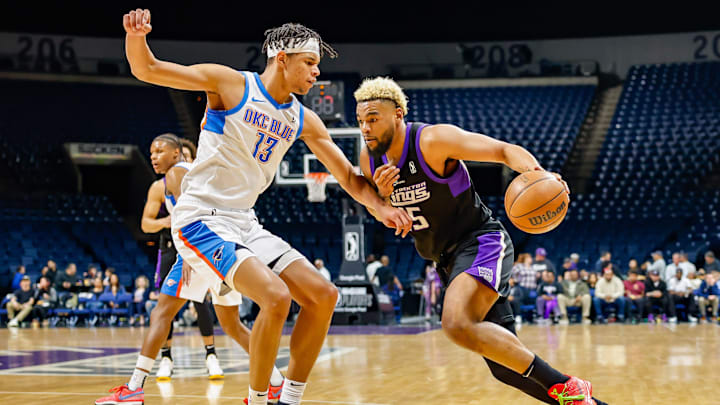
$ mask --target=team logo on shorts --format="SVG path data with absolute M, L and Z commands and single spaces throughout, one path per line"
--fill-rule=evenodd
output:
M 224 246 L 219 247 L 221 248 L 216 249 L 212 256 L 213 262 L 215 266 L 216 268 L 222 259 L 223 258 L 223 254 Z
M 166 284 L 169 287 L 171 287 L 175 285 L 176 283 L 176 281 L 172 279 L 167 279 Z
M 479 266 L 477 267 L 478 275 L 490 283 L 493 283 L 494 280 L 493 273 L 492 269 L 483 266 Z

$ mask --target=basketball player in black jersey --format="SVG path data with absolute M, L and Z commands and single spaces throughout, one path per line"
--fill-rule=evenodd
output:
M 501 223 L 495 219 L 476 193 L 463 160 L 503 163 L 515 171 L 543 170 L 533 156 L 522 147 L 503 142 L 450 125 L 431 125 L 404 122 L 407 111 L 407 99 L 401 88 L 391 79 L 376 78 L 364 81 L 356 93 L 358 122 L 367 146 L 361 151 L 360 164 L 363 173 L 370 183 L 376 186 L 381 197 L 388 199 L 394 206 L 404 208 L 414 221 L 411 233 L 419 254 L 438 263 L 438 271 L 447 286 L 443 309 L 442 328 L 453 342 L 484 357 L 492 373 L 497 379 L 549 404 L 604 404 L 592 397 L 592 387 L 588 381 L 562 374 L 535 355 L 519 341 L 515 333 L 513 312 L 506 299 L 509 289 L 508 281 L 514 257 L 512 241 Z

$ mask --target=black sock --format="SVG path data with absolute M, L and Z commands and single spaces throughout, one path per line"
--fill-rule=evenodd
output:
M 212 354 L 216 355 L 215 349 L 215 345 L 213 344 L 211 345 L 207 345 L 205 346 L 206 352 L 206 357 Z
M 171 348 L 167 347 L 166 348 L 162 348 L 161 353 L 162 357 L 166 357 L 172 360 L 171 352 Z
M 562 384 L 569 380 L 570 378 L 556 370 L 536 355 L 533 361 L 526 371 L 522 375 L 527 378 L 531 379 L 547 389 L 549 389 L 554 385 L 559 383 Z
M 607 404 L 599 400 L 594 397 L 593 398 L 593 399 L 596 403 L 598 405 L 607 405 Z

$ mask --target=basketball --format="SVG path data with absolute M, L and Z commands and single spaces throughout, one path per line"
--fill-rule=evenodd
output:
M 509 219 L 517 228 L 527 233 L 538 234 L 549 232 L 558 226 L 563 220 L 567 212 L 569 203 L 569 197 L 562 182 L 557 179 L 553 174 L 545 171 L 529 171 L 520 175 L 511 182 L 506 191 L 505 198 L 505 209 Z

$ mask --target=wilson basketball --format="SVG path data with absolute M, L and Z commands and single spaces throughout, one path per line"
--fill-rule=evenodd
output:
M 550 173 L 543 171 L 529 171 L 520 175 L 511 182 L 506 191 L 505 198 L 505 209 L 509 219 L 517 228 L 527 233 L 536 234 L 546 233 L 555 228 L 562 222 L 567 212 L 569 203 L 569 197 L 565 190 L 563 183 Z

